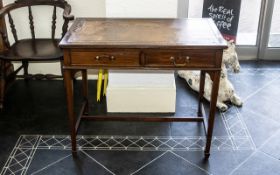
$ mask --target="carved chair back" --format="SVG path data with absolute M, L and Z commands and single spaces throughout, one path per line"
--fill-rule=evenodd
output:
M 3 40 L 2 44 L 3 48 L 0 52 L 0 110 L 3 106 L 5 92 L 9 84 L 10 80 L 15 80 L 15 77 L 25 78 L 25 80 L 34 79 L 45 79 L 61 78 L 60 75 L 45 74 L 47 75 L 37 74 L 33 75 L 28 73 L 28 66 L 30 61 L 42 62 L 53 61 L 63 61 L 63 52 L 58 46 L 59 39 L 55 38 L 56 34 L 58 11 L 58 7 L 62 9 L 63 24 L 62 25 L 62 36 L 64 36 L 68 28 L 69 21 L 74 19 L 74 16 L 70 15 L 71 7 L 65 0 L 18 0 L 13 3 L 6 5 L 0 9 L 0 34 Z M 50 30 L 51 32 L 47 39 L 38 37 L 42 33 L 34 32 L 37 31 L 37 25 L 34 25 L 34 17 L 38 18 L 34 14 L 34 6 L 50 6 L 52 9 L 50 25 Z M 23 30 L 23 26 L 19 25 L 13 21 L 25 22 L 24 17 L 20 16 L 15 21 L 14 15 L 16 11 L 26 10 L 26 15 L 28 22 L 26 25 L 31 34 L 29 38 L 21 39 L 16 31 Z M 15 70 L 14 71 L 11 62 L 12 61 L 22 62 L 22 65 Z M 11 36 L 8 37 L 7 30 L 11 30 Z M 23 68 L 23 75 L 16 75 L 22 70 Z M 9 42 L 9 38 L 14 38 L 14 42 Z M 9 69 L 14 72 L 11 73 L 7 71 L 7 65 Z M 3 21 L 6 20 L 6 23 Z
M 13 11 L 24 7 L 28 9 L 28 13 L 29 25 L 30 30 L 32 39 L 36 39 L 36 36 L 34 24 L 34 19 L 32 9 L 32 7 L 45 5 L 46 6 L 52 6 L 53 8 L 52 14 L 51 31 L 50 37 L 51 39 L 55 39 L 56 26 L 57 22 L 57 8 L 59 8 L 63 9 L 63 19 L 64 19 L 62 27 L 62 36 L 61 34 L 62 38 L 66 32 L 68 28 L 68 24 L 70 20 L 74 19 L 74 16 L 70 15 L 71 10 L 71 6 L 64 0 L 18 0 L 13 3 L 7 5 L 0 10 L 0 18 L 4 18 L 7 16 L 8 21 L 7 21 L 13 37 L 15 42 L 18 42 L 18 36 L 16 26 L 14 22 L 13 16 L 11 12 Z M 0 29 L 0 33 L 4 42 L 5 46 L 9 49 L 10 45 L 7 35 L 7 34 L 4 29 Z

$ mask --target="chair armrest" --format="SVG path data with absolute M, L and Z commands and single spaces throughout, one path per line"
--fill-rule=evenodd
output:
M 67 20 L 73 20 L 74 18 L 74 16 L 69 14 L 71 13 L 71 7 L 68 3 L 67 5 L 66 3 L 65 8 L 63 12 L 63 18 Z
M 14 8 L 14 4 L 8 4 L 8 5 L 1 8 L 0 11 L 0 17 L 4 17 L 4 15 L 6 15 L 9 10 Z
M 63 18 L 69 20 L 74 20 L 74 16 L 72 15 L 67 15 L 63 14 Z

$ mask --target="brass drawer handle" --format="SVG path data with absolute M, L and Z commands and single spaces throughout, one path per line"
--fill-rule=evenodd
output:
M 186 56 L 183 63 L 176 63 L 176 58 L 172 56 L 171 55 L 170 59 L 172 62 L 174 66 L 186 66 L 187 64 L 188 62 L 189 64 L 190 58 L 189 56 Z
M 101 56 L 97 55 L 95 58 L 96 60 L 107 59 L 111 60 L 112 61 L 116 59 L 115 56 L 111 55 L 99 55 Z

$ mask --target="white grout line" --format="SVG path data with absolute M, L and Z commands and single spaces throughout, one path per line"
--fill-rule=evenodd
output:
M 255 144 L 249 131 L 245 122 L 241 116 L 242 116 L 242 115 L 237 107 L 235 107 L 235 109 L 237 113 L 237 115 L 240 121 L 243 126 L 243 130 L 244 129 L 247 136 L 247 138 L 248 136 L 250 140 L 254 150 L 257 149 Z
M 235 125 L 239 122 L 240 125 L 241 123 L 241 127 L 242 129 L 245 133 L 245 137 L 247 137 L 250 141 L 250 148 L 251 146 L 252 150 L 255 150 L 256 148 L 255 144 L 249 131 L 246 125 L 241 116 L 242 116 L 242 115 L 236 106 L 233 106 L 233 109 L 237 112 L 235 113 L 234 113 L 238 119 L 238 122 L 235 123 Z M 226 114 L 224 113 L 222 113 L 222 118 L 227 131 L 231 141 L 232 141 L 233 144 L 233 148 L 236 150 L 238 150 L 238 148 L 235 142 L 235 139 L 239 139 L 241 137 L 235 137 L 231 130 L 232 124 L 230 127 L 227 120 L 225 120 L 226 116 Z
M 273 118 L 269 117 L 265 117 L 266 120 L 269 120 L 278 124 L 279 126 L 280 124 L 280 122 L 276 120 Z M 260 117 L 265 118 L 260 114 L 251 109 L 248 110 L 248 111 Z
M 260 150 L 259 151 L 259 152 L 267 156 L 267 157 L 271 157 L 269 158 L 273 159 L 277 161 L 280 161 L 280 160 L 276 158 L 271 155 Z
M 96 163 L 102 167 L 106 170 L 113 175 L 115 175 L 115 173 L 114 173 L 107 168 L 102 164 L 95 159 L 85 152 L 86 151 L 81 150 L 82 154 L 83 153 L 92 160 Z
M 257 147 L 256 150 L 249 156 L 243 161 L 235 168 L 233 169 L 229 175 L 231 175 L 243 165 L 253 156 L 258 152 L 262 152 L 260 151 L 263 146 L 267 143 L 269 142 L 269 140 L 277 134 L 279 133 L 279 131 L 277 132 L 272 135 L 263 143 L 261 145 L 258 149 Z
M 233 142 L 232 136 L 233 136 L 232 132 L 229 126 L 227 121 L 225 119 L 226 115 L 225 117 L 225 113 L 221 113 L 220 111 L 220 115 L 222 116 L 222 120 L 223 122 L 227 133 L 230 138 L 230 140 L 232 144 L 233 150 L 236 150 L 237 146 L 236 146 L 235 142 Z
M 9 165 L 9 167 L 12 167 L 18 164 L 21 166 L 22 164 L 21 165 L 22 162 L 27 160 L 29 158 L 25 158 L 19 161 L 17 160 L 15 160 L 16 162 L 12 164 Z
M 279 76 L 274 79 L 265 84 L 264 86 L 255 91 L 251 94 L 244 98 L 243 103 L 245 102 L 250 98 L 258 93 L 262 90 L 266 88 L 266 87 L 270 85 L 275 81 L 280 78 L 280 76 Z
M 50 136 L 50 139 L 45 136 L 39 135 L 35 135 L 33 136 L 38 138 L 37 139 L 33 145 L 32 147 L 22 147 L 22 149 L 31 149 L 31 156 L 27 156 L 29 160 L 27 160 L 26 165 L 23 167 L 22 174 L 27 171 L 33 159 L 36 150 L 41 149 L 53 149 L 64 150 L 68 146 L 63 146 L 63 148 L 59 146 L 55 147 L 51 146 L 44 146 L 46 147 L 39 146 L 41 142 L 46 142 L 46 140 L 41 140 L 42 138 L 49 139 L 47 140 L 54 138 L 61 138 L 65 140 L 65 138 L 60 135 L 56 136 Z M 171 139 L 188 139 L 186 138 L 193 139 L 197 139 L 203 137 L 201 136 L 187 136 L 189 137 L 183 136 L 173 136 L 175 137 L 169 136 L 149 136 L 145 137 L 141 136 L 118 136 L 107 136 L 107 138 L 118 138 L 120 137 L 126 139 L 132 139 L 130 138 L 137 139 L 141 138 L 144 139 L 156 139 L 154 138 L 161 139 L 169 139 L 166 142 Z M 141 151 L 187 151 L 201 151 L 201 149 L 182 149 L 174 149 L 170 148 L 170 149 L 144 149 Z M 19 148 L 18 146 L 21 142 L 24 137 L 30 137 L 33 135 L 22 135 L 17 142 L 16 146 L 15 146 L 13 152 L 17 151 Z M 215 139 L 219 140 L 219 138 L 223 138 L 222 139 L 226 138 L 233 139 L 227 136 L 222 136 L 224 137 L 215 137 Z M 111 149 L 114 150 L 131 151 L 135 151 L 135 149 L 129 150 L 130 149 L 123 150 L 125 149 Z M 106 140 L 106 136 L 94 136 L 95 137 L 101 138 L 105 138 Z M 96 148 L 98 149 L 93 149 L 94 150 L 107 150 L 109 149 Z M 8 160 L 11 161 L 11 157 L 12 153 L 16 154 L 12 152 Z M 92 150 L 92 149 L 82 148 L 84 150 Z M 6 170 L 4 166 L 2 173 Z M 7 160 L 7 166 L 9 166 L 9 162 Z M 56 140 L 60 143 L 62 142 L 56 139 L 54 140 Z M 93 137 L 93 136 L 88 136 L 88 138 Z M 68 138 L 68 135 L 64 137 Z M 86 137 L 81 136 L 84 138 Z M 195 144 L 196 142 L 192 143 Z M 136 150 L 138 150 L 137 147 Z M 231 147 L 233 146 L 232 144 Z
M 41 138 L 42 137 L 38 135 L 37 138 L 37 140 L 35 142 L 35 146 L 32 147 L 32 151 L 29 158 L 24 167 L 25 167 L 24 172 L 23 170 L 21 174 L 23 175 L 26 174 L 28 169 L 30 166 L 35 154 L 37 150 L 37 148 L 40 142 Z
M 244 164 L 252 157 L 253 157 L 253 154 L 254 156 L 257 152 L 257 150 L 254 151 L 254 152 L 243 161 L 235 168 L 231 171 L 229 175 L 231 175 L 237 170 Z
M 20 136 L 17 141 L 15 145 L 8 158 L 0 174 L 1 174 L 1 175 L 6 173 L 8 165 L 9 165 L 12 160 L 11 158 L 13 157 L 17 150 L 17 146 L 18 146 L 22 138 L 22 136 Z
M 51 163 L 52 164 L 49 164 L 46 166 L 36 171 L 31 174 L 32 175 L 36 174 L 50 167 L 63 160 L 73 155 L 71 154 L 68 155 L 56 161 Z
M 149 136 L 149 140 L 145 140 L 146 138 L 141 136 L 141 139 L 148 144 L 153 141 L 156 139 L 160 139 L 158 141 L 167 146 L 165 147 L 159 148 L 158 146 L 150 147 L 146 147 L 144 148 L 140 146 L 136 147 L 124 147 L 126 146 L 120 147 L 115 147 L 111 145 L 104 146 L 100 147 L 92 145 L 92 147 L 83 147 L 79 146 L 79 149 L 86 150 L 118 150 L 137 151 L 135 150 L 144 151 L 169 151 L 167 150 L 175 151 L 179 151 L 183 150 L 188 151 L 198 151 L 203 149 L 195 148 L 190 148 L 190 146 L 195 145 L 196 145 L 197 141 L 201 140 L 205 141 L 205 137 L 203 136 L 195 136 L 188 137 L 184 136 L 178 137 L 166 137 L 161 140 L 162 138 L 158 138 L 157 136 L 152 136 L 153 140 L 151 141 L 150 137 Z M 191 145 L 187 146 L 184 148 L 175 148 L 173 147 L 177 145 L 171 146 L 166 143 L 171 140 L 178 140 L 176 139 L 189 141 Z M 55 146 L 49 145 L 43 146 L 39 146 L 35 149 L 44 149 L 51 150 L 49 149 L 64 150 L 68 150 L 72 149 L 70 144 L 65 144 L 67 145 Z M 227 140 L 231 141 L 232 137 L 228 136 L 213 136 L 213 141 L 216 140 L 223 140 L 227 139 Z M 115 138 L 110 137 L 106 138 L 105 142 L 108 142 L 112 139 L 117 139 Z M 139 136 L 136 141 L 130 141 L 133 142 L 133 143 L 139 141 L 140 136 Z M 240 138 L 246 138 L 249 136 L 244 136 L 242 137 L 237 137 Z M 233 146 L 232 144 L 230 145 L 233 150 Z M 91 143 L 89 141 L 85 140 L 86 142 Z M 43 142 L 45 141 L 41 141 L 39 145 Z M 128 141 L 129 140 L 128 138 L 130 137 L 127 137 Z M 95 136 L 92 137 L 95 138 Z
M 253 144 L 254 149 L 257 149 L 252 138 L 251 133 L 250 135 L 249 131 L 244 121 L 242 120 L 243 121 L 245 126 L 246 126 L 247 131 L 245 131 L 249 133 L 248 135 L 249 135 L 251 140 Z M 249 109 L 250 112 L 258 116 L 259 117 L 264 118 L 263 116 L 258 113 L 254 112 L 256 111 L 250 110 Z M 276 122 L 274 123 L 280 124 L 279 122 L 269 117 L 270 118 L 266 118 L 264 119 L 266 120 L 270 120 L 272 122 Z M 236 108 L 237 112 L 241 115 L 240 111 Z M 279 132 L 280 130 L 279 128 L 277 132 Z M 270 136 L 269 138 L 271 138 Z
M 280 130 L 277 131 L 277 132 L 273 134 L 262 144 L 261 145 L 258 149 L 261 150 L 259 149 L 263 149 L 262 148 L 266 143 L 270 141 L 270 139 L 274 137 L 275 136 L 280 133 Z
M 179 158 L 180 158 L 192 165 L 196 167 L 210 175 L 211 175 L 213 174 L 204 169 L 193 163 L 181 156 L 177 154 L 172 151 L 168 151 L 171 153 Z
M 167 151 L 165 152 L 152 160 L 144 165 L 140 168 L 129 175 L 132 175 L 139 172 L 140 171 L 144 168 L 146 167 L 161 157 L 167 153 Z

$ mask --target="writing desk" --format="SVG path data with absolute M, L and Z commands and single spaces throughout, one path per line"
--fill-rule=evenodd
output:
M 227 47 L 226 43 L 220 33 L 211 19 L 131 19 L 89 18 L 77 18 L 69 30 L 61 41 L 60 46 L 64 52 L 64 61 L 63 65 L 65 86 L 67 98 L 69 121 L 71 130 L 72 152 L 75 156 L 77 150 L 76 145 L 76 135 L 81 119 L 88 119 L 98 121 L 136 121 L 159 122 L 202 122 L 204 126 L 206 135 L 205 158 L 209 157 L 215 114 L 220 75 L 223 50 Z M 88 111 L 88 98 L 87 69 L 100 69 L 98 68 L 115 69 L 153 69 L 157 70 L 168 69 L 176 70 L 180 69 L 191 70 L 201 70 L 200 89 L 198 100 L 198 116 L 194 117 L 177 117 L 129 116 L 89 116 Z M 80 70 L 82 71 L 82 78 L 84 102 L 79 116 L 76 119 L 73 109 L 73 73 Z M 208 73 L 213 81 L 212 93 L 208 118 L 205 115 L 202 103 L 205 78 L 205 73 Z

